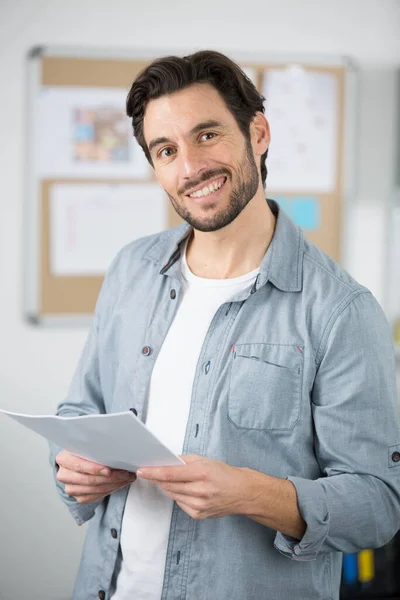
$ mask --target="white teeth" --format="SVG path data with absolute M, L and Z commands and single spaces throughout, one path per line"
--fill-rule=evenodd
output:
M 221 183 L 214 182 L 208 186 L 206 186 L 200 190 L 198 190 L 189 195 L 190 197 L 194 197 L 194 198 L 206 196 L 217 190 L 221 187 L 224 182 L 223 180 Z

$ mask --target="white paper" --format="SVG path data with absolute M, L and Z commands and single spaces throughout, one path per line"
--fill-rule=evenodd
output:
M 269 190 L 281 192 L 292 191 L 305 192 L 331 192 L 335 189 L 338 140 L 338 90 L 335 76 L 326 72 L 308 71 L 297 66 L 284 69 L 270 69 L 264 73 L 262 94 L 266 97 L 265 113 L 271 127 L 271 141 L 267 163 L 268 171 L 267 184 Z
M 167 227 L 168 201 L 163 190 L 156 184 L 100 184 L 80 183 L 78 184 L 56 184 L 52 186 L 50 194 L 50 267 L 53 275 L 62 276 L 103 275 L 114 257 L 123 246 L 140 237 L 160 232 Z
M 40 178 L 54 178 L 69 177 L 84 178 L 95 177 L 120 178 L 124 177 L 147 178 L 152 171 L 141 148 L 134 138 L 130 119 L 126 114 L 126 90 L 117 88 L 71 87 L 58 87 L 44 86 L 36 101 L 37 105 L 36 134 L 38 138 L 38 150 L 35 156 L 35 171 Z
M 75 455 L 111 468 L 121 469 L 135 472 L 139 467 L 177 465 L 185 464 L 183 460 L 176 455 L 168 448 L 130 411 L 120 413 L 88 415 L 75 417 L 71 417 L 48 415 L 43 416 L 29 415 L 0 410 L 4 414 Z

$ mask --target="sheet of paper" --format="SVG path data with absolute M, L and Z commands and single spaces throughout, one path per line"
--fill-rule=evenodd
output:
M 325 192 L 332 192 L 335 188 L 337 164 L 338 136 L 338 94 L 336 78 L 331 73 L 305 70 L 300 67 L 292 67 L 283 69 L 270 69 L 264 73 L 262 93 L 265 97 L 265 113 L 271 127 L 271 142 L 267 160 L 268 170 L 267 186 L 270 191 Z
M 185 464 L 183 460 L 161 443 L 131 411 L 119 413 L 89 415 L 74 417 L 57 416 L 51 415 L 40 416 L 15 413 L 0 409 L 0 413 L 4 414 L 68 451 L 78 456 L 112 468 L 122 469 L 134 472 L 141 466 L 161 466 Z
M 141 148 L 134 138 L 130 119 L 126 114 L 126 102 L 127 90 L 118 88 L 109 88 L 44 86 L 36 101 L 37 105 L 35 129 L 38 142 L 38 150 L 35 156 L 35 171 L 40 178 L 83 177 L 95 177 L 120 178 L 124 177 L 147 178 L 152 171 Z
M 164 230 L 167 226 L 168 201 L 164 192 L 157 184 L 100 184 L 78 183 L 76 184 L 56 184 L 51 187 L 50 196 L 50 266 L 52 275 L 62 276 L 103 275 L 114 257 L 123 246 L 138 238 Z

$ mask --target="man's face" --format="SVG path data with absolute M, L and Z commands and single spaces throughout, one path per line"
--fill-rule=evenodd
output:
M 174 208 L 182 218 L 199 231 L 215 231 L 226 226 L 236 218 L 256 193 L 260 182 L 251 142 L 246 139 L 218 92 L 209 84 L 195 84 L 185 89 L 149 102 L 144 116 L 144 136 L 151 155 L 157 179 L 168 195 Z

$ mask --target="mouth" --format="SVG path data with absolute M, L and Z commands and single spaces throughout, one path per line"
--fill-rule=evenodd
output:
M 216 197 L 225 184 L 227 180 L 227 176 L 221 176 L 207 182 L 207 183 L 197 187 L 188 194 L 186 196 L 195 201 L 212 198 Z

